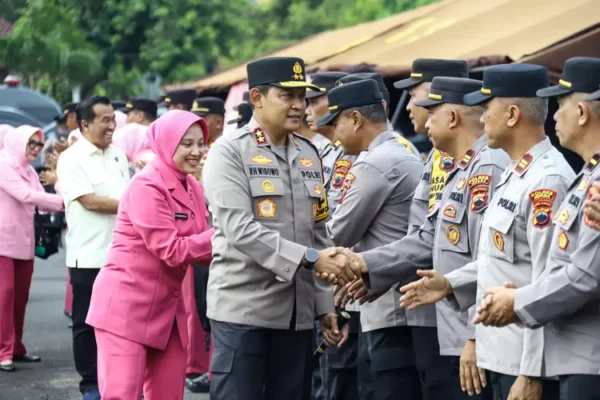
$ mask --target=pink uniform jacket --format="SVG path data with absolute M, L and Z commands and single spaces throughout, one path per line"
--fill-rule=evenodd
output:
M 33 167 L 27 164 L 26 154 L 26 147 L 30 137 L 35 133 L 39 132 L 39 128 L 22 126 L 7 133 L 4 142 L 5 147 L 0 153 L 0 256 L 22 260 L 30 260 L 34 258 L 34 215 L 36 206 L 41 210 L 58 211 L 63 208 L 63 200 L 61 196 L 45 192 Z M 43 133 L 39 135 L 43 139 Z
M 86 322 L 94 327 L 156 349 L 165 350 L 175 319 L 183 346 L 187 347 L 188 339 L 186 315 L 182 295 L 182 284 L 188 263 L 196 261 L 209 266 L 212 256 L 211 238 L 215 230 L 208 228 L 207 214 L 202 186 L 193 178 L 187 175 L 185 180 L 187 191 L 173 172 L 161 162 L 154 162 L 134 177 L 122 198 L 117 217 L 117 223 L 106 265 L 100 272 L 95 282 L 89 311 Z

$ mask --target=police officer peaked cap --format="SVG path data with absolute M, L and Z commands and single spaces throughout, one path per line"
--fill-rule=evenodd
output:
M 535 97 L 538 90 L 548 87 L 548 72 L 546 68 L 541 66 L 529 64 L 503 64 L 486 68 L 483 72 L 483 87 L 478 91 L 465 95 L 464 99 L 464 103 L 471 106 L 481 104 L 488 101 L 494 97 L 511 97 L 522 98 Z
M 600 100 L 600 90 L 597 91 L 589 95 L 584 99 L 588 101 L 593 101 Z
M 383 97 L 377 84 L 373 79 L 368 79 L 337 86 L 328 93 L 329 112 L 316 122 L 318 126 L 331 125 L 335 119 L 342 111 L 353 108 L 374 104 L 382 104 Z
M 463 60 L 455 60 L 437 59 L 421 58 L 413 61 L 411 74 L 409 78 L 394 83 L 394 87 L 401 89 L 408 89 L 424 82 L 432 82 L 435 77 L 439 76 L 468 78 L 469 76 L 468 72 L 469 68 L 467 62 Z
M 575 57 L 567 60 L 564 67 L 562 76 L 557 85 L 542 89 L 537 92 L 537 97 L 549 97 L 565 95 L 575 92 L 587 93 L 591 93 L 597 90 L 600 85 L 600 59 L 588 57 Z
M 240 104 L 238 107 L 238 114 L 236 118 L 231 120 L 226 123 L 230 124 L 242 124 L 244 125 L 250 121 L 252 117 L 253 113 L 253 111 L 251 105 L 246 103 L 247 104 Z
M 302 59 L 294 57 L 267 57 L 251 62 L 247 66 L 247 71 L 249 88 L 253 88 L 260 85 L 270 85 L 282 88 L 310 88 L 318 92 L 320 88 L 306 81 L 305 65 Z
M 59 123 L 64 123 L 66 120 L 67 116 L 71 113 L 75 113 L 78 105 L 78 103 L 68 103 L 64 106 L 63 111 L 63 113 L 53 119 Z
M 185 105 L 189 109 L 191 109 L 195 98 L 196 98 L 197 94 L 195 89 L 182 89 L 178 90 L 169 91 L 166 95 L 164 101 L 168 106 L 175 104 L 181 104 Z
M 242 102 L 239 104 L 248 104 L 249 102 L 249 91 L 244 91 L 242 97 Z M 238 110 L 239 105 L 237 105 L 233 107 L 233 110 Z
M 459 104 L 464 105 L 464 96 L 472 92 L 480 90 L 482 86 L 482 81 L 465 78 L 443 77 L 434 77 L 427 99 L 415 102 L 415 105 L 426 108 L 432 107 L 441 104 L 446 103 Z
M 120 110 L 126 107 L 126 102 L 121 100 L 114 100 L 116 101 L 111 101 L 111 104 L 114 110 Z
M 327 71 L 323 72 L 318 72 L 312 75 L 311 83 L 319 88 L 319 90 L 307 89 L 305 98 L 313 98 L 325 95 L 333 88 L 335 87 L 337 81 L 348 75 L 347 73 L 334 71 Z
M 145 112 L 156 117 L 157 111 L 158 106 L 156 102 L 152 100 L 143 98 L 132 98 L 126 103 L 125 107 L 122 111 L 126 113 L 133 110 L 136 110 Z
M 379 89 L 382 94 L 389 92 L 384 82 L 383 77 L 380 73 L 354 73 L 356 74 L 351 74 L 344 77 L 339 80 L 336 85 L 342 85 L 348 83 L 355 82 L 363 80 L 370 79 L 374 80 L 377 84 Z
M 200 116 L 210 114 L 225 115 L 225 102 L 221 98 L 215 97 L 202 97 L 194 100 L 191 111 L 192 112 Z

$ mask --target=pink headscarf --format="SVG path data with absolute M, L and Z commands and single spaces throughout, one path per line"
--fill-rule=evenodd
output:
M 0 162 L 9 165 L 19 173 L 19 175 L 26 179 L 32 173 L 30 173 L 33 168 L 28 164 L 28 160 L 26 155 L 27 145 L 32 135 L 37 133 L 41 142 L 44 142 L 44 136 L 40 128 L 26 125 L 23 125 L 7 132 L 4 138 L 4 147 L 0 153 Z
M 208 137 L 208 127 L 204 119 L 188 111 L 177 110 L 168 111 L 149 126 L 147 133 L 147 138 L 149 146 L 157 156 L 153 162 L 158 162 L 170 168 L 179 179 L 183 180 L 185 176 L 176 165 L 173 160 L 173 156 L 182 138 L 190 127 L 195 123 L 199 123 L 202 129 L 205 143 L 207 143 Z
M 4 124 L 0 124 L 0 149 L 1 151 L 4 146 L 4 138 L 6 133 L 14 129 L 11 125 Z
M 127 125 L 127 114 L 123 113 L 122 111 L 116 110 L 115 111 L 116 130 L 122 128 Z
M 137 123 L 131 123 L 115 131 L 113 135 L 113 143 L 125 152 L 130 162 L 140 161 L 144 151 L 151 151 L 146 138 L 148 127 Z

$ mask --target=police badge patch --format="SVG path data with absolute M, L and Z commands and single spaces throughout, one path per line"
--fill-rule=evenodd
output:
M 482 211 L 486 208 L 488 204 L 489 190 L 489 186 L 491 182 L 491 175 L 483 174 L 479 174 L 471 177 L 468 181 L 468 185 L 471 193 L 471 197 L 470 210 L 475 213 L 478 213 Z
M 342 187 L 347 174 L 352 165 L 351 161 L 343 159 L 335 161 L 335 168 L 332 181 L 332 187 L 338 189 Z
M 541 229 L 545 228 L 551 225 L 552 221 L 552 206 L 556 197 L 556 191 L 549 189 L 539 189 L 530 193 L 529 197 L 533 205 L 533 216 L 532 223 L 534 227 Z
M 348 173 L 345 180 L 344 181 L 343 188 L 341 192 L 340 198 L 338 200 L 338 204 L 342 204 L 343 201 L 346 195 L 352 184 L 356 178 L 356 176 L 352 173 Z

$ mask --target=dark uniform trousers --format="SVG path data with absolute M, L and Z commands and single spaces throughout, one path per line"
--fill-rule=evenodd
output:
M 494 399 L 495 400 L 507 400 L 512 386 L 518 377 L 494 372 L 490 373 Z M 560 382 L 557 380 L 543 380 L 543 384 L 541 400 L 560 400 Z M 577 400 L 584 400 L 585 398 L 577 398 Z
M 600 375 L 569 375 L 560 377 L 560 400 L 600 400 Z
M 210 390 L 210 400 L 311 400 L 312 349 L 314 340 L 313 330 L 302 331 L 269 329 L 239 324 L 222 322 L 211 320 L 214 350 L 211 363 L 212 379 Z
M 73 329 L 72 327 L 74 360 L 76 369 L 82 379 L 79 385 L 81 393 L 98 388 L 97 367 L 97 347 L 94 328 L 85 323 L 90 304 L 93 286 L 100 269 L 70 268 L 70 280 L 72 287 L 73 298 L 72 311 Z
M 312 365 L 312 390 L 311 388 L 312 397 L 311 395 L 312 400 L 326 400 L 326 390 L 323 384 L 322 371 L 325 367 L 325 359 L 322 355 L 318 360 L 313 358 Z M 313 352 L 314 353 L 322 341 L 322 333 L 320 329 L 320 323 L 317 321 L 315 321 L 314 339 L 314 343 Z

